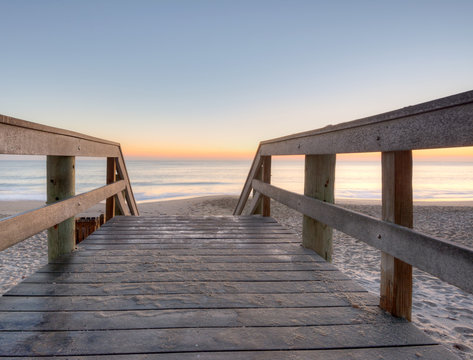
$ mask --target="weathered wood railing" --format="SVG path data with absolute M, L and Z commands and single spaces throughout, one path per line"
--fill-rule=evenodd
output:
M 303 214 L 303 245 L 314 250 L 330 262 L 332 255 L 332 228 L 342 231 L 382 251 L 381 262 L 381 273 L 380 306 L 394 315 L 410 320 L 412 303 L 412 265 L 473 294 L 473 249 L 413 231 L 412 156 L 412 150 L 467 146 L 473 146 L 473 90 L 441 99 L 358 120 L 307 132 L 261 142 L 258 148 L 234 214 L 241 215 L 253 188 L 254 196 L 249 208 L 249 214 L 259 213 L 265 216 L 270 216 L 270 204 L 269 199 L 273 199 Z M 338 153 L 382 152 L 382 220 L 348 210 L 334 204 L 335 158 Z M 305 173 L 304 196 L 270 185 L 271 155 L 305 155 Z
M 75 245 L 74 238 L 74 216 L 86 210 L 101 201 L 106 200 L 106 220 L 112 218 L 116 211 L 125 215 L 138 215 L 138 211 L 127 172 L 120 144 L 70 131 L 42 125 L 0 115 L 0 154 L 25 155 L 47 155 L 47 205 L 42 207 L 0 220 L 0 251 L 9 247 L 41 231 L 48 229 L 48 256 L 50 260 L 73 250 Z M 107 157 L 107 185 L 79 195 L 75 195 L 75 156 L 92 157 Z

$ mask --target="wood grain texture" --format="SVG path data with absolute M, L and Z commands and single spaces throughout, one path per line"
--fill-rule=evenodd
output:
M 261 142 L 259 155 L 299 155 L 348 153 L 365 152 L 382 152 L 465 146 L 473 146 L 473 90 L 463 93 L 374 116 L 306 132 L 291 135 Z
M 315 253 L 286 240 L 291 234 L 285 234 L 285 238 L 271 238 L 270 242 L 256 239 L 257 243 L 246 243 L 241 239 L 247 231 L 250 238 L 255 228 L 285 231 L 270 218 L 200 217 L 166 217 L 146 218 L 117 216 L 95 232 L 98 238 L 107 232 L 108 242 L 93 250 L 95 238 L 84 239 L 77 251 L 46 266 L 0 298 L 0 356 L 25 358 L 34 356 L 67 358 L 76 356 L 87 359 L 115 358 L 196 359 L 307 359 L 311 358 L 344 359 L 394 358 L 400 354 L 407 359 L 420 355 L 427 356 L 441 354 L 444 360 L 452 357 L 410 323 L 387 315 L 377 307 L 379 299 L 345 276 Z M 189 232 L 197 226 L 199 237 L 180 238 L 175 250 L 170 239 L 154 235 L 152 244 L 162 248 L 142 252 L 126 241 L 136 237 L 131 230 L 121 236 L 118 242 L 114 244 L 115 225 L 123 231 L 128 226 L 142 232 L 148 225 L 157 234 L 162 226 L 165 232 Z M 214 233 L 223 229 L 228 239 L 213 247 Z M 231 234 L 242 244 L 232 244 Z M 229 249 L 219 247 L 226 242 Z
M 412 178 L 412 151 L 404 151 L 400 152 L 382 152 L 382 219 L 409 228 L 413 228 L 413 201 Z M 412 266 L 387 253 L 382 252 L 381 257 L 380 302 L 381 308 L 396 316 L 411 320 L 412 304 L 412 291 L 413 285 L 412 270 Z
M 270 184 L 271 182 L 271 156 L 266 156 L 262 157 L 262 182 Z M 263 196 L 262 203 L 262 216 L 265 217 L 269 217 L 271 214 L 270 205 L 270 201 L 271 199 L 269 197 Z
M 5 249 L 43 230 L 59 223 L 84 211 L 99 202 L 125 189 L 125 183 L 123 180 L 82 194 L 36 209 L 25 212 L 18 215 L 6 218 L 0 220 L 0 250 Z
M 47 156 L 47 205 L 73 197 L 75 194 L 75 157 L 57 156 Z M 47 229 L 48 231 L 48 261 L 51 261 L 58 257 L 69 253 L 75 249 L 75 220 L 73 216 Z
M 319 200 L 294 193 L 254 180 L 253 185 L 256 190 L 308 216 L 316 219 L 332 227 L 358 239 L 403 261 L 437 277 L 468 292 L 473 293 L 473 277 L 464 277 L 464 273 L 473 273 L 473 249 L 446 240 L 438 239 L 415 231 L 411 229 L 389 222 L 384 221 L 331 204 L 325 203 Z
M 390 347 L 376 348 L 316 350 L 283 350 L 273 351 L 267 350 L 249 351 L 203 352 L 199 351 L 185 352 L 173 352 L 148 354 L 138 353 L 139 354 L 128 353 L 125 355 L 114 354 L 112 359 L 125 360 L 249 360 L 247 359 L 258 360 L 289 359 L 294 360 L 312 360 L 316 359 L 333 360 L 344 360 L 348 359 L 353 360 L 397 360 L 401 359 L 406 360 L 417 360 L 422 359 L 437 360 L 452 359 L 452 355 L 441 345 L 429 346 Z M 87 356 L 83 355 L 78 358 L 82 359 L 99 360 L 110 359 L 110 355 L 93 355 Z M 43 356 L 39 359 L 58 360 L 71 360 L 70 356 Z M 30 359 L 32 358 L 19 356 L 14 359 Z
M 306 155 L 305 160 L 305 166 L 304 195 L 313 198 L 330 203 L 334 203 L 335 168 L 336 156 L 331 154 L 329 155 Z M 304 214 L 302 226 L 302 241 L 304 247 L 312 249 L 327 261 L 332 261 L 332 239 L 333 229 L 327 225 L 305 215 Z
M 29 122 L 2 115 L 0 115 L 0 154 L 30 155 L 78 156 L 92 156 L 96 157 L 119 156 L 119 151 L 118 144 L 113 142 L 88 136 L 83 134 Z
M 106 179 L 106 184 L 114 183 L 117 179 L 116 168 L 116 158 L 109 157 L 107 158 Z M 105 212 L 105 221 L 107 222 L 115 216 L 116 208 L 116 201 L 115 196 L 111 196 L 106 199 Z

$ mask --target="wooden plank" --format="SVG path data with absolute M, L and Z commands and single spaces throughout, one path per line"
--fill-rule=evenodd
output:
M 126 222 L 117 222 L 116 225 L 106 224 L 104 231 L 113 231 L 115 232 L 131 230 L 148 230 L 164 231 L 168 230 L 175 231 L 198 231 L 211 232 L 212 228 L 221 231 L 229 230 L 232 231 L 236 230 L 244 233 L 255 232 L 263 232 L 265 228 L 272 233 L 295 233 L 295 231 L 279 226 L 275 226 L 274 223 L 270 223 L 266 226 L 262 226 L 250 223 L 246 224 L 245 223 L 237 224 L 228 224 L 216 223 L 204 224 L 201 222 L 197 221 L 195 222 L 177 225 L 173 223 L 156 223 L 152 224 L 144 223 L 134 225 L 129 223 L 128 227 Z
M 114 218 L 113 223 L 108 225 L 117 224 L 132 224 L 148 223 L 150 222 L 158 224 L 164 223 L 167 224 L 177 224 L 175 223 L 183 224 L 196 223 L 217 224 L 251 224 L 256 225 L 269 223 L 270 224 L 277 224 L 276 219 L 268 218 L 259 219 L 249 215 L 245 215 L 233 216 L 234 219 L 230 221 L 221 216 L 179 216 L 140 216 L 136 222 L 133 221 L 131 217 L 118 217 Z
M 125 180 L 126 186 L 125 197 L 131 213 L 133 215 L 138 217 L 139 213 L 134 195 L 128 174 L 122 151 L 119 145 L 119 155 L 117 159 L 117 172 L 121 179 Z
M 366 152 L 383 152 L 422 149 L 465 146 L 473 146 L 473 90 L 463 93 L 390 112 L 366 118 L 293 135 L 261 142 L 259 150 L 259 156 L 272 155 L 292 155 L 325 154 Z
M 103 231 L 115 232 L 126 231 L 132 232 L 147 231 L 165 232 L 166 231 L 199 232 L 197 231 L 209 232 L 213 229 L 220 232 L 226 231 L 226 230 L 234 232 L 236 230 L 245 233 L 257 232 L 262 233 L 266 229 L 272 233 L 295 233 L 295 231 L 278 226 L 260 226 L 249 224 L 250 225 L 243 224 L 239 225 L 239 224 L 232 225 L 228 224 L 214 223 L 207 225 L 197 222 L 191 223 L 177 225 L 173 224 L 139 224 L 126 226 L 126 224 L 117 224 L 117 226 L 105 226 Z
M 108 282 L 100 283 L 100 287 L 96 286 L 97 282 L 89 283 L 33 283 L 25 282 L 12 289 L 2 296 L 99 296 L 122 295 L 150 295 L 163 293 L 172 294 L 184 294 L 217 293 L 232 294 L 236 293 L 253 294 L 287 294 L 304 292 L 317 293 L 324 293 L 337 291 L 346 293 L 353 292 L 365 292 L 363 288 L 352 280 L 336 280 L 329 282 L 320 280 L 314 281 L 297 280 L 283 281 L 234 281 L 225 279 L 223 286 L 219 281 L 189 281 L 143 282 L 136 283 L 126 282 Z
M 142 215 L 137 219 L 130 217 L 120 217 L 114 220 L 117 221 L 123 221 L 135 223 L 138 223 L 142 221 L 159 221 L 168 222 L 177 221 L 185 223 L 188 222 L 192 222 L 196 220 L 212 222 L 231 223 L 235 223 L 248 222 L 257 223 L 270 222 L 275 223 L 276 221 L 270 218 L 258 219 L 252 216 L 238 215 L 240 216 L 218 215 Z
M 90 284 L 95 283 L 110 283 L 114 282 L 125 283 L 166 282 L 210 281 L 219 282 L 250 282 L 309 281 L 348 280 L 349 278 L 341 272 L 327 271 L 266 271 L 262 272 L 246 271 L 227 271 L 223 270 L 218 272 L 210 271 L 195 271 L 191 272 L 181 271 L 166 272 L 120 273 L 100 273 L 96 274 L 90 273 L 35 273 L 23 281 L 23 283 L 86 283 Z
M 213 308 L 217 309 L 226 308 L 300 308 L 313 307 L 366 306 L 378 306 L 379 298 L 367 292 L 337 293 L 317 293 L 317 296 L 310 296 L 311 293 L 293 294 L 171 294 L 149 295 L 95 296 L 55 297 L 37 297 L 5 296 L 0 299 L 0 311 L 40 311 L 44 312 L 59 311 L 114 311 L 137 310 L 178 309 L 192 308 L 199 309 Z
M 238 202 L 234 211 L 233 215 L 241 215 L 245 206 L 250 193 L 252 189 L 252 181 L 255 177 L 257 173 L 260 169 L 262 164 L 262 160 L 260 156 L 260 148 L 258 145 L 258 148 L 246 180 L 239 198 Z
M 289 207 L 358 239 L 401 260 L 433 275 L 468 292 L 473 293 L 473 278 L 462 276 L 466 273 L 473 273 L 473 249 L 445 240 L 438 239 L 416 232 L 411 229 L 381 220 L 314 199 L 294 193 L 254 180 L 253 187 L 258 191 L 276 200 Z
M 395 223 L 409 228 L 413 228 L 413 202 L 412 179 L 412 151 L 404 151 L 402 152 L 396 152 L 382 153 L 382 216 L 383 220 Z M 412 270 L 412 266 L 396 258 L 389 254 L 381 252 L 381 261 L 380 300 L 380 307 L 395 316 L 404 318 L 410 321 L 412 308 L 412 289 L 413 285 Z
M 249 234 L 247 235 L 256 234 L 263 234 L 265 228 L 261 227 L 253 227 L 251 228 L 247 227 L 243 228 L 233 227 L 227 227 L 216 224 L 213 226 L 201 226 L 197 225 L 173 226 L 157 226 L 129 228 L 127 227 L 122 228 L 108 227 L 104 227 L 102 231 L 105 234 L 112 234 L 129 233 L 130 235 L 151 234 L 163 235 L 166 234 L 205 234 L 212 235 L 212 231 L 218 234 Z M 296 233 L 292 230 L 281 228 L 272 228 L 268 227 L 267 230 L 270 234 L 288 234 L 293 235 Z
M 254 256 L 267 255 L 304 255 L 313 256 L 310 250 L 295 246 L 293 250 L 279 249 L 272 248 L 254 249 L 215 249 L 211 251 L 197 248 L 192 250 L 193 255 L 204 256 L 210 253 L 214 256 L 219 255 L 233 256 L 250 255 Z M 156 256 L 163 255 L 171 257 L 174 256 L 181 256 L 189 253 L 189 249 L 154 249 L 150 248 L 138 249 L 120 249 L 116 250 L 98 249 L 91 249 L 83 248 L 79 256 L 83 257 L 90 256 Z
M 144 231 L 136 230 L 136 233 L 128 231 L 127 229 L 120 231 L 108 231 L 108 229 L 93 236 L 98 240 L 100 238 L 105 239 L 152 239 L 156 242 L 172 238 L 179 239 L 236 239 L 234 240 L 240 239 L 244 240 L 261 239 L 265 240 L 272 239 L 295 239 L 295 233 L 291 231 L 273 231 L 269 229 L 266 235 L 260 231 L 248 231 L 236 229 L 223 230 L 219 231 L 214 228 L 215 233 L 212 233 L 212 228 L 200 230 L 191 231 L 189 230 L 184 231 L 176 230 L 173 236 L 173 231 L 169 230 L 159 231 Z
M 229 235 L 225 234 L 206 235 L 192 234 L 182 234 L 175 237 L 175 245 L 180 243 L 184 244 L 189 242 L 192 240 L 200 240 L 204 243 L 208 242 L 223 243 L 227 244 L 233 240 L 235 244 L 242 243 L 301 243 L 291 234 L 268 234 L 267 238 L 263 235 L 257 234 L 252 234 L 240 236 L 233 238 Z M 113 234 L 103 235 L 99 234 L 97 235 L 90 235 L 90 238 L 86 243 L 94 241 L 106 243 L 110 243 L 111 242 L 119 244 L 120 242 L 129 243 L 137 242 L 138 243 L 172 243 L 173 239 L 172 235 L 127 235 Z
M 208 231 L 217 227 L 224 230 L 239 230 L 243 232 L 250 231 L 258 231 L 262 232 L 266 229 L 272 232 L 276 231 L 279 232 L 295 232 L 280 226 L 275 223 L 270 223 L 262 224 L 254 223 L 226 224 L 217 222 L 208 224 L 201 221 L 196 221 L 183 224 L 150 222 L 146 223 L 143 222 L 138 224 L 128 224 L 125 222 L 116 222 L 112 224 L 107 224 L 105 229 L 116 230 L 116 231 L 123 230 L 155 229 L 164 230 L 174 230 L 187 227 L 191 227 L 192 231 L 199 230 Z
M 75 195 L 75 157 L 57 156 L 47 156 L 47 204 L 50 205 L 59 201 L 71 198 Z M 69 253 L 75 249 L 75 220 L 73 216 L 61 222 L 56 224 L 48 229 L 48 261 L 51 261 L 58 257 Z
M 116 171 L 116 158 L 108 157 L 107 160 L 106 183 L 109 184 L 113 183 L 117 180 Z M 115 212 L 116 208 L 115 203 L 115 196 L 111 196 L 106 199 L 105 214 L 105 222 L 107 222 L 115 216 Z
M 81 244 L 81 249 L 86 250 L 146 250 L 150 249 L 169 250 L 187 250 L 185 251 L 201 249 L 207 252 L 215 250 L 232 250 L 246 249 L 250 250 L 255 249 L 262 250 L 267 249 L 270 245 L 282 251 L 288 251 L 289 254 L 293 250 L 301 248 L 298 243 L 286 243 L 285 244 L 277 243 L 249 244 L 235 243 L 228 242 L 214 245 L 196 242 L 188 244 L 182 244 L 172 245 L 174 244 L 147 243 L 143 244 L 139 243 L 134 243 L 128 244 L 124 243 L 120 244 L 115 243 L 97 244 L 92 241 L 88 241 Z
M 240 244 L 229 245 L 224 256 L 208 242 L 200 246 L 201 238 L 185 239 L 184 255 L 173 255 L 173 248 L 146 251 L 132 250 L 108 250 L 117 245 L 103 244 L 104 250 L 89 250 L 85 247 L 48 265 L 0 298 L 0 356 L 54 356 L 92 358 L 125 356 L 128 360 L 139 353 L 142 358 L 170 357 L 175 359 L 204 357 L 224 354 L 222 358 L 265 358 L 278 359 L 310 355 L 316 358 L 320 354 L 339 359 L 358 351 L 360 356 L 373 347 L 377 349 L 400 347 L 408 357 L 413 354 L 404 348 L 438 348 L 429 338 L 405 320 L 392 318 L 378 308 L 379 298 L 367 292 L 313 252 L 287 243 Z M 214 221 L 215 229 L 195 227 L 205 237 L 206 232 L 218 231 L 220 223 Z M 287 255 L 259 255 L 256 250 L 269 251 L 277 250 Z M 243 230 L 238 227 L 226 231 L 226 236 L 238 236 Z M 187 219 L 185 226 L 175 225 L 176 229 L 192 229 L 192 222 Z M 239 247 L 253 252 L 247 255 L 238 255 Z M 205 255 L 195 255 L 194 248 L 206 251 Z M 291 256 L 292 248 L 297 249 L 304 254 Z M 87 239 L 88 249 L 94 248 L 93 240 Z M 376 356 L 390 354 L 378 350 Z M 170 228 L 169 223 L 163 221 L 161 226 Z M 111 229 L 114 219 L 106 225 Z M 224 242 L 232 243 L 231 237 Z
M 367 312 L 351 307 L 325 308 L 286 308 L 278 313 L 273 309 L 258 308 L 254 309 L 192 309 L 129 311 L 123 312 L 111 311 L 106 314 L 94 311 L 80 312 L 6 312 L 0 313 L 2 320 L 0 324 L 0 330 L 12 331 L 19 330 L 52 331 L 71 331 L 84 329 L 93 330 L 143 329 L 186 328 L 205 327 L 203 328 L 216 327 L 257 326 L 306 326 L 364 324 L 384 322 L 394 323 L 399 322 L 395 318 L 384 316 L 377 307 L 373 307 Z
M 137 236 L 145 234 L 150 234 L 159 236 L 162 235 L 189 235 L 196 234 L 202 236 L 207 235 L 212 236 L 214 232 L 220 235 L 249 235 L 247 236 L 265 234 L 264 228 L 247 228 L 223 227 L 216 225 L 209 227 L 204 227 L 188 225 L 180 227 L 169 227 L 165 226 L 157 227 L 124 227 L 126 228 L 104 227 L 100 232 L 101 234 L 106 235 L 128 234 L 133 236 Z M 280 228 L 273 228 L 275 229 L 268 228 L 266 232 L 267 234 L 286 235 L 294 236 L 295 232 L 291 230 Z
M 179 245 L 191 244 L 194 246 L 202 246 L 206 244 L 216 245 L 221 244 L 264 244 L 268 243 L 275 244 L 281 244 L 300 243 L 300 241 L 291 234 L 270 234 L 270 236 L 265 237 L 261 234 L 251 234 L 251 236 L 238 238 L 232 238 L 230 234 L 224 234 L 216 237 L 213 235 L 207 236 L 204 234 L 198 237 L 200 241 L 191 243 L 190 239 L 196 239 L 190 234 L 185 234 L 174 237 L 167 235 L 161 235 L 153 237 L 149 236 L 140 236 L 130 235 L 126 236 L 114 235 L 90 234 L 90 239 L 87 239 L 86 243 L 103 244 L 129 244 L 138 243 L 143 244 L 150 243 L 148 244 Z
M 165 263 L 161 262 L 132 262 L 124 264 L 120 263 L 116 264 L 112 263 L 90 263 L 84 264 L 78 263 L 56 264 L 49 264 L 39 269 L 38 273 L 47 272 L 71 272 L 78 273 L 83 272 L 98 273 L 121 272 L 132 272 L 185 271 L 220 271 L 224 270 L 231 271 L 240 271 L 244 270 L 251 271 L 287 271 L 316 270 L 333 271 L 337 270 L 332 264 L 325 262 L 307 261 L 305 262 L 280 262 L 270 263 L 266 262 L 248 263 L 229 262 L 215 263 L 181 263 L 169 262 Z
M 151 232 L 143 232 L 135 235 L 132 233 L 105 233 L 96 235 L 97 239 L 99 236 L 105 239 L 114 239 L 112 238 L 121 239 L 154 239 L 157 241 L 164 240 L 172 238 L 172 232 L 167 233 Z M 209 234 L 199 233 L 183 232 L 175 235 L 176 239 L 200 239 L 204 240 L 219 239 L 227 239 L 227 241 L 232 238 L 232 233 L 221 233 Z M 254 233 L 244 234 L 234 235 L 235 241 L 242 240 L 273 239 L 279 239 L 294 239 L 294 234 L 290 233 L 269 233 L 266 238 L 264 234 Z
M 119 152 L 117 144 L 88 137 L 83 135 L 65 131 L 48 131 L 49 127 L 37 124 L 33 127 L 24 127 L 11 123 L 11 118 L 0 115 L 0 154 L 25 155 L 43 155 L 66 156 L 91 156 L 96 157 L 117 156 Z
M 237 243 L 231 242 L 231 239 L 223 242 L 213 243 L 206 241 L 201 242 L 197 241 L 185 243 L 178 243 L 174 244 L 170 243 L 156 243 L 126 242 L 120 242 L 116 241 L 104 242 L 100 240 L 92 241 L 94 239 L 88 239 L 86 242 L 81 244 L 82 249 L 94 250 L 95 249 L 100 250 L 111 249 L 109 250 L 124 249 L 145 249 L 149 248 L 156 249 L 206 249 L 211 251 L 213 249 L 237 249 L 241 248 L 250 249 L 263 249 L 271 245 L 276 246 L 280 249 L 286 249 L 290 250 L 295 247 L 300 246 L 295 242 L 290 242 L 284 243 L 278 242 L 247 243 L 243 242 Z
M 107 185 L 102 187 L 53 204 L 41 207 L 37 209 L 28 211 L 15 216 L 5 218 L 0 220 L 0 251 L 5 249 L 45 229 L 55 225 L 86 210 L 97 203 L 114 194 L 124 189 L 125 185 L 124 181 L 120 181 L 113 184 Z
M 80 256 L 80 252 L 73 257 L 69 258 L 59 258 L 54 261 L 55 264 L 89 264 L 93 263 L 104 264 L 144 263 L 151 263 L 158 262 L 166 264 L 169 263 L 276 263 L 299 262 L 311 262 L 313 261 L 324 262 L 324 260 L 318 256 L 308 254 L 300 255 L 240 255 L 236 256 L 232 255 L 215 255 L 209 254 L 201 256 L 189 255 L 182 255 L 169 257 L 165 255 L 144 255 L 139 257 L 123 255 L 119 255 L 107 258 L 100 256 Z
M 120 360 L 197 360 L 245 360 L 249 359 L 256 360 L 273 360 L 277 359 L 306 360 L 320 359 L 329 360 L 344 360 L 348 359 L 353 360 L 397 360 L 401 359 L 406 360 L 417 360 L 421 359 L 438 360 L 446 360 L 455 358 L 446 348 L 440 345 L 432 346 L 415 346 L 371 348 L 332 349 L 328 350 L 304 350 L 250 351 L 202 352 L 198 351 L 188 352 L 161 353 L 145 354 L 130 354 L 122 355 L 114 354 L 112 358 Z M 94 360 L 109 359 L 110 355 L 94 355 L 92 356 L 81 356 L 80 359 L 89 359 Z M 70 357 L 56 356 L 52 357 L 41 357 L 41 359 L 60 360 L 70 360 Z M 24 357 L 15 357 L 15 359 L 31 359 Z
M 49 355 L 123 354 L 136 352 L 149 353 L 185 351 L 195 351 L 197 343 L 199 351 L 259 350 L 263 348 L 267 350 L 292 349 L 339 349 L 343 348 L 403 345 L 435 345 L 433 341 L 410 324 L 401 323 L 385 325 L 379 324 L 336 326 L 268 327 L 205 328 L 193 329 L 152 329 L 116 330 L 112 332 L 99 330 L 91 332 L 87 331 L 29 332 L 5 332 L 0 339 L 0 346 L 3 354 L 8 356 Z M 33 350 L 30 344 L 34 344 Z
M 318 199 L 324 202 L 334 203 L 335 166 L 336 159 L 336 155 L 306 155 L 305 160 L 305 170 L 304 195 L 309 197 Z M 304 215 L 302 226 L 302 243 L 304 247 L 312 249 L 327 261 L 332 261 L 332 235 L 333 231 L 331 227 L 314 219 Z

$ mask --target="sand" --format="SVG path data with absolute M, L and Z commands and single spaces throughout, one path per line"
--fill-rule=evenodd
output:
M 473 359 L 473 296 L 414 268 L 413 322 L 430 336 L 464 359 Z M 473 231 L 473 203 L 417 203 L 414 212 L 414 223 L 417 230 L 437 237 L 444 238 L 469 246 L 473 246 L 471 235 Z M 362 242 L 334 230 L 334 243 L 333 262 L 338 268 L 370 291 L 379 294 L 380 258 L 379 251 L 368 246 Z M 0 253 L 0 295 L 5 292 L 41 266 L 47 263 L 47 239 L 46 232 L 42 232 Z M 237 197 L 227 196 L 211 196 L 187 199 L 144 203 L 138 205 L 141 215 L 231 215 L 237 201 Z M 282 205 L 272 202 L 272 216 L 286 227 L 292 229 L 300 236 L 302 219 L 300 214 Z M 17 201 L 15 202 L 0 202 L 0 218 L 43 206 L 41 202 L 33 201 Z M 344 201 L 342 206 L 380 218 L 381 208 L 379 203 L 367 201 Z M 99 204 L 80 216 L 94 216 L 104 212 L 104 204 Z

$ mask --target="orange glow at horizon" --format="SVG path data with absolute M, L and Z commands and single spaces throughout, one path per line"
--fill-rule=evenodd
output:
M 130 144 L 123 146 L 124 154 L 129 157 L 152 158 L 175 158 L 198 159 L 251 159 L 255 156 L 256 145 L 254 149 L 245 149 L 241 148 L 237 149 L 221 148 L 208 146 L 208 147 L 185 148 L 177 146 L 161 147 L 131 146 Z M 473 161 L 473 147 L 461 147 L 459 148 L 431 149 L 427 150 L 413 150 L 413 160 L 432 161 L 448 160 L 459 161 Z M 377 152 L 369 153 L 337 154 L 337 160 L 344 161 L 380 161 L 381 157 L 381 153 Z M 278 159 L 285 159 L 289 160 L 299 158 L 304 155 L 296 155 L 294 156 L 277 156 Z
M 249 159 L 253 158 L 255 154 L 255 150 L 251 151 L 240 149 L 218 149 L 218 147 L 210 148 L 201 147 L 195 148 L 185 148 L 176 146 L 164 148 L 152 148 L 127 146 L 123 149 L 126 156 L 131 157 L 149 158 L 150 159 L 155 158 L 200 159 Z

